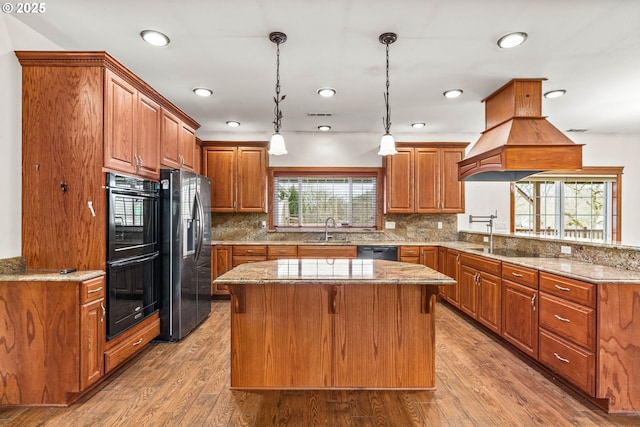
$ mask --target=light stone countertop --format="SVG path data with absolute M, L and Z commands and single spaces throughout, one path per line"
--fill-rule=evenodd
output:
M 105 275 L 105 272 L 100 270 L 90 270 L 78 271 L 66 274 L 60 274 L 60 270 L 23 270 L 25 271 L 5 274 L 0 274 L 0 282 L 40 281 L 63 282 L 81 282 Z
M 486 247 L 475 243 L 455 241 L 347 241 L 336 240 L 328 242 L 320 241 L 316 242 L 308 241 L 224 241 L 212 242 L 212 245 L 219 244 L 234 245 L 361 245 L 404 246 L 439 246 L 453 249 L 470 254 L 477 255 L 558 275 L 595 284 L 625 284 L 636 285 L 640 284 L 640 271 L 635 271 L 589 263 L 563 257 L 516 257 L 485 253 L 477 249 L 486 249 Z
M 443 274 L 422 265 L 381 260 L 359 259 L 286 259 L 242 264 L 227 272 L 215 279 L 214 283 L 221 285 L 295 284 L 303 285 L 324 284 L 338 284 L 342 285 L 357 284 L 390 284 L 413 285 L 452 285 L 457 284 L 454 280 Z

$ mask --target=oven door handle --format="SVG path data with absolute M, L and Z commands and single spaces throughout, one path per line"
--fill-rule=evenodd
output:
M 129 258 L 112 262 L 108 262 L 109 267 L 117 267 L 125 265 L 131 265 L 138 264 L 149 261 L 158 257 L 160 252 L 156 252 L 152 254 L 147 256 L 133 258 Z
M 200 199 L 199 195 L 196 191 L 195 195 L 195 199 L 197 207 L 198 217 L 196 218 L 198 230 L 198 239 L 196 252 L 195 257 L 196 260 L 199 259 L 201 252 L 203 244 L 204 234 L 204 213 L 203 206 Z

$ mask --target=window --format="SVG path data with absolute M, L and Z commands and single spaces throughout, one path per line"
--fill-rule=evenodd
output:
M 333 218 L 337 227 L 356 229 L 378 229 L 380 221 L 380 197 L 378 189 L 381 173 L 378 169 L 315 169 L 306 168 L 302 170 L 279 168 L 271 170 L 272 206 L 272 226 L 277 229 L 295 229 L 324 228 L 328 218 Z
M 519 234 L 546 236 L 560 239 L 583 240 L 601 242 L 617 242 L 621 239 L 620 194 L 620 184 L 622 168 L 600 168 L 592 167 L 573 172 L 559 173 L 551 172 L 534 175 L 512 184 L 512 233 Z

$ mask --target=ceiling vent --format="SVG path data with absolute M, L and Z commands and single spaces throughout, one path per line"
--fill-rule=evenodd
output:
M 573 142 L 541 115 L 543 77 L 534 79 L 513 79 L 483 100 L 485 104 L 485 125 L 486 129 L 478 140 L 471 148 L 463 160 L 458 163 L 458 176 L 460 180 L 473 181 L 516 181 L 535 173 L 551 170 L 573 170 L 582 168 L 582 146 Z

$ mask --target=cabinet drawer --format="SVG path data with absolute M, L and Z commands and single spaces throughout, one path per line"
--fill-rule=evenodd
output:
M 275 245 L 273 246 L 268 246 L 267 253 L 269 257 L 275 256 L 276 257 L 290 257 L 295 258 L 297 255 L 297 245 Z
M 256 256 L 260 255 L 265 256 L 267 255 L 267 245 L 242 245 L 240 246 L 233 246 L 232 252 L 233 256 Z
M 541 329 L 540 331 L 539 354 L 540 361 L 554 371 L 558 373 L 592 396 L 595 394 L 595 357 L 593 353 L 577 347 L 555 335 Z
M 357 246 L 329 245 L 298 245 L 298 258 L 357 258 Z
M 595 308 L 595 285 L 580 281 L 543 272 L 540 272 L 540 290 L 544 291 L 568 300 Z
M 464 253 L 461 253 L 460 258 L 460 263 L 474 268 L 497 276 L 501 276 L 501 262 L 478 256 L 468 254 Z
M 242 264 L 266 261 L 266 256 L 255 255 L 253 256 L 249 255 L 243 256 L 236 256 L 235 254 L 232 258 L 232 266 L 235 267 Z
M 138 330 L 133 332 L 116 345 L 105 352 L 105 373 L 109 372 L 124 362 L 132 356 L 143 349 L 149 342 L 160 334 L 160 321 L 157 316 L 150 323 Z
M 400 246 L 400 254 L 399 254 L 401 258 L 415 257 L 419 257 L 420 255 L 420 248 L 417 246 Z
M 538 289 L 538 271 L 536 270 L 507 263 L 502 263 L 502 278 L 530 287 L 534 289 Z
M 595 351 L 595 310 L 590 308 L 569 302 L 541 292 L 540 294 L 539 313 L 539 320 L 540 326 L 554 332 L 563 337 L 591 351 Z
M 104 276 L 96 278 L 81 283 L 81 304 L 83 304 L 104 298 L 105 296 L 105 280 Z

